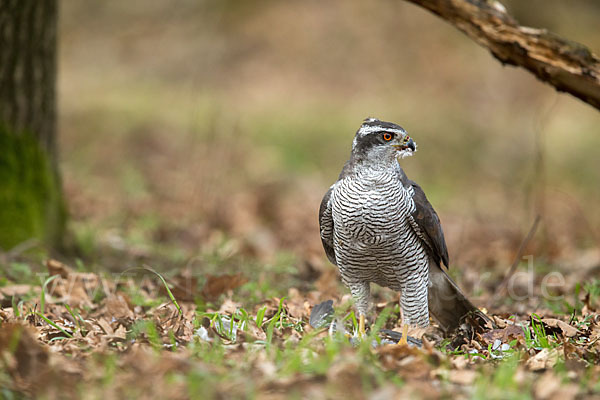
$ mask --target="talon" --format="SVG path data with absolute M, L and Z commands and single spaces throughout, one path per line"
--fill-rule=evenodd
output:
M 408 326 L 407 324 L 403 324 L 402 329 L 402 336 L 401 338 L 397 344 L 399 346 L 407 346 L 408 344 L 407 340 L 408 334 Z
M 366 336 L 365 322 L 365 318 L 364 314 L 360 314 L 359 319 L 359 336 L 363 337 Z

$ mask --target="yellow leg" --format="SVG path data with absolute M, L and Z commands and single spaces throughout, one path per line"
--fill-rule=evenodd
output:
M 366 336 L 365 322 L 365 318 L 364 314 L 360 314 L 359 319 L 359 334 L 361 337 Z
M 403 324 L 402 329 L 402 337 L 398 343 L 398 345 L 403 346 L 409 345 L 408 344 L 407 340 L 408 334 L 408 326 L 407 324 Z

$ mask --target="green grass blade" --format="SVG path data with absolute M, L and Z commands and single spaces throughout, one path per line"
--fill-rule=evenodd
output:
M 144 270 L 151 272 L 158 276 L 162 282 L 167 292 L 169 297 L 175 306 L 178 311 L 179 314 L 182 315 L 182 311 L 181 308 L 175 298 L 168 285 L 166 281 L 161 274 L 155 271 L 148 266 L 144 264 Z
M 265 306 L 260 309 L 259 309 L 257 313 L 255 322 L 258 327 L 261 328 L 263 323 L 264 317 L 266 310 L 267 307 Z
M 74 337 L 73 336 L 62 328 L 39 312 L 35 312 L 35 316 L 36 315 L 55 328 L 62 332 L 66 337 L 70 338 Z
M 11 303 L 15 317 L 18 318 L 20 317 L 20 310 L 19 310 L 16 297 L 13 295 L 11 299 Z
M 70 314 L 72 316 L 79 331 L 81 331 L 81 327 L 79 319 L 82 318 L 78 315 L 75 315 L 75 313 L 70 307 L 68 304 L 64 304 L 65 307 Z
M 161 274 L 154 270 L 150 267 L 149 266 L 144 264 L 143 268 L 136 267 L 138 268 L 130 268 L 122 272 L 125 273 L 129 271 L 133 271 L 138 270 L 150 272 L 154 274 L 159 277 L 163 284 L 170 299 L 175 306 L 178 311 L 179 315 L 183 314 L 182 310 L 170 289 L 166 281 Z
M 42 287 L 42 290 L 40 296 L 40 311 L 43 315 L 45 312 L 45 294 L 47 287 L 48 284 L 53 280 L 60 276 L 61 275 L 54 275 L 45 280 L 45 281 Z

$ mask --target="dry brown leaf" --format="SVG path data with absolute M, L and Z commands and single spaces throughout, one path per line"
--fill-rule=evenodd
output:
M 384 367 L 391 370 L 397 370 L 404 378 L 419 379 L 425 379 L 430 376 L 432 368 L 424 359 L 424 353 L 416 347 L 409 346 L 388 345 L 380 347 L 376 350 Z
M 265 352 L 257 352 L 258 355 L 255 361 L 255 365 L 258 370 L 265 376 L 269 378 L 275 377 L 278 370 L 276 365 L 270 360 L 266 356 Z
M 462 385 L 469 385 L 473 383 L 476 377 L 476 371 L 470 370 L 450 370 L 448 378 L 451 382 Z
M 248 324 L 244 333 L 249 336 L 253 341 L 260 340 L 266 340 L 266 333 L 261 329 L 257 326 L 255 321 L 251 319 Z
M 169 280 L 170 288 L 173 295 L 178 301 L 193 302 L 197 295 L 198 282 L 198 278 L 194 276 L 187 274 L 179 274 Z M 159 293 L 164 296 L 168 295 L 165 287 L 161 285 L 159 289 Z
M 536 399 L 544 400 L 550 398 L 560 387 L 560 379 L 551 372 L 549 371 L 543 374 L 535 383 L 533 389 Z
M 208 275 L 207 280 L 201 292 L 203 297 L 208 300 L 215 300 L 222 294 L 234 289 L 244 284 L 249 281 L 240 273 L 232 275 L 227 274 L 218 276 Z
M 557 349 L 552 349 L 544 348 L 538 353 L 534 356 L 527 360 L 526 365 L 530 371 L 538 371 L 550 368 L 552 368 L 556 363 L 558 361 L 559 353 Z
M 59 278 L 53 280 L 46 289 L 47 303 L 66 303 L 73 307 L 78 307 L 94 308 L 92 298 L 96 291 L 102 289 L 102 282 L 98 275 L 91 273 L 68 272 L 56 270 L 54 275 L 59 275 Z M 47 265 L 55 265 L 50 263 Z
M 51 276 L 56 275 L 60 275 L 63 279 L 67 279 L 72 272 L 73 272 L 72 268 L 61 262 L 53 259 L 48 259 L 46 262 L 46 266 L 50 275 Z
M 4 299 L 11 300 L 13 296 L 18 298 L 27 294 L 31 292 L 35 293 L 40 291 L 39 287 L 26 284 L 16 284 L 18 285 L 13 285 L 2 287 L 0 287 L 0 302 Z
M 120 339 L 125 340 L 126 338 L 127 330 L 123 325 L 119 325 L 115 331 L 114 329 L 114 336 Z
M 68 295 L 61 299 L 62 301 L 67 303 L 71 306 L 80 308 L 81 307 L 85 307 L 92 308 L 93 304 L 86 291 L 83 286 L 74 286 Z
M 342 359 L 331 366 L 327 373 L 328 380 L 332 382 L 338 382 L 340 386 L 346 389 L 349 395 L 345 398 L 357 398 L 356 395 L 361 392 L 361 386 L 360 363 L 354 359 Z
M 493 343 L 495 340 L 499 340 L 503 343 L 508 343 L 512 340 L 516 339 L 520 337 L 524 337 L 524 333 L 523 329 L 519 326 L 513 325 L 506 325 L 506 327 L 501 329 L 493 329 L 483 334 L 482 337 L 487 344 Z
M 114 333 L 114 331 L 109 322 L 104 318 L 99 318 L 96 322 L 102 329 L 107 335 L 113 335 Z
M 492 316 L 492 318 L 494 322 L 498 328 L 504 328 L 508 325 L 507 324 L 506 320 L 497 316 Z
M 310 315 L 310 304 L 306 301 L 304 296 L 300 295 L 300 294 L 297 288 L 290 288 L 288 292 L 288 297 L 285 302 L 289 315 L 300 320 Z
M 14 311 L 11 306 L 7 308 L 3 308 L 5 309 L 0 308 L 0 322 L 5 322 L 12 321 L 15 317 Z
M 241 303 L 239 303 L 235 302 L 230 299 L 225 299 L 224 301 L 219 309 L 219 313 L 233 315 L 237 309 L 238 309 L 242 306 Z
M 550 398 L 552 400 L 572 400 L 578 398 L 579 389 L 578 384 L 571 383 L 560 387 Z
M 130 309 L 129 304 L 126 300 L 123 295 L 119 294 L 114 294 L 116 295 L 110 296 L 103 300 L 102 304 L 105 308 L 106 316 L 117 319 L 124 318 L 133 318 L 135 313 Z
M 43 379 L 49 372 L 48 364 L 49 354 L 47 347 L 42 345 L 36 338 L 37 334 L 34 330 L 24 325 L 13 323 L 3 323 L 0 332 L 0 358 L 5 360 L 3 364 L 6 366 L 9 373 L 13 378 L 19 389 L 36 391 L 40 389 L 40 385 L 43 385 Z
M 559 328 L 565 336 L 569 337 L 573 337 L 580 333 L 581 333 L 578 329 L 561 320 L 553 318 L 542 318 L 541 322 L 552 328 Z
M 468 359 L 463 356 L 459 356 L 451 359 L 451 363 L 453 367 L 459 370 L 462 370 L 466 368 L 466 367 L 469 363 Z
M 194 327 L 193 318 L 188 318 L 190 319 L 184 317 L 179 319 L 174 330 L 177 340 L 181 342 L 187 343 L 193 340 L 194 331 Z

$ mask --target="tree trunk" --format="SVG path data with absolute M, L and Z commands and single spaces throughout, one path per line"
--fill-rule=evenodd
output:
M 57 0 L 0 0 L 0 244 L 0 248 L 8 249 L 33 237 L 52 245 L 60 244 L 64 226 L 65 214 L 57 163 L 56 134 L 56 90 Z

